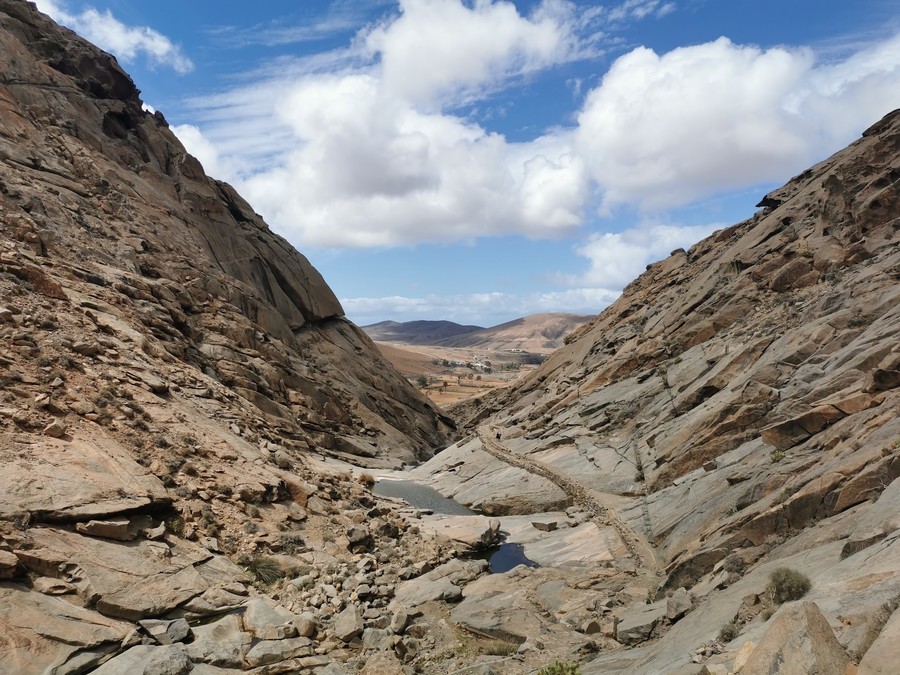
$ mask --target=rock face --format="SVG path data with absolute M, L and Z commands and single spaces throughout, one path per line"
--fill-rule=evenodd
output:
M 27 3 L 10 1 L 0 4 L 0 51 L 5 79 L 0 85 L 0 211 L 3 219 L 2 266 L 10 323 L 22 330 L 21 312 L 28 311 L 31 297 L 44 303 L 32 339 L 48 337 L 79 361 L 111 358 L 134 366 L 134 378 L 157 395 L 165 396 L 171 385 L 205 388 L 204 378 L 219 382 L 311 444 L 335 449 L 337 438 L 367 438 L 371 454 L 413 459 L 441 444 L 444 425 L 438 412 L 386 364 L 365 334 L 344 319 L 340 303 L 310 263 L 266 225 L 229 185 L 207 178 L 198 162 L 186 153 L 162 116 L 145 111 L 137 89 L 115 60 L 34 11 Z M 45 434 L 63 438 L 66 420 L 53 420 Z M 179 378 L 176 368 L 205 377 Z M 342 444 L 353 453 L 356 443 Z M 54 328 L 48 315 L 58 316 Z
M 825 618 L 813 602 L 805 602 L 789 608 L 774 619 L 758 647 L 752 651 L 741 672 L 747 675 L 762 675 L 773 672 L 820 673 L 824 675 L 844 675 L 849 659 Z
M 856 617 L 874 616 L 885 599 L 900 596 L 900 565 L 884 558 L 897 550 L 896 482 L 900 474 L 900 340 L 900 193 L 900 111 L 895 111 L 866 131 L 860 140 L 769 194 L 755 215 L 653 265 L 626 288 L 620 299 L 574 335 L 537 370 L 508 389 L 463 406 L 462 432 L 475 432 L 415 470 L 443 494 L 491 496 L 484 475 L 511 476 L 508 490 L 515 491 L 516 471 L 532 481 L 540 475 L 573 495 L 573 482 L 581 486 L 580 506 L 593 499 L 593 521 L 615 527 L 643 571 L 656 569 L 660 577 L 647 590 L 646 601 L 660 603 L 681 587 L 682 606 L 647 622 L 642 608 L 616 610 L 630 641 L 651 640 L 632 651 L 595 659 L 586 671 L 664 672 L 690 666 L 691 648 L 702 667 L 731 669 L 740 640 L 717 640 L 724 623 L 766 644 L 760 604 L 745 606 L 727 590 L 748 573 L 758 586 L 744 589 L 764 599 L 765 579 L 752 573 L 777 560 L 791 560 L 811 578 L 815 600 L 842 649 L 850 656 L 866 642 Z M 533 493 L 524 479 L 519 484 L 526 499 Z M 480 465 L 471 471 L 467 453 Z
M 900 474 L 900 245 L 900 112 L 887 116 L 853 145 L 766 196 L 756 216 L 649 267 L 610 308 L 578 332 L 532 376 L 467 408 L 464 430 L 478 432 L 417 468 L 413 477 L 503 520 L 455 530 L 371 494 L 367 476 L 355 482 L 339 458 L 383 468 L 426 456 L 443 442 L 449 423 L 390 368 L 343 312 L 315 270 L 262 222 L 229 186 L 208 179 L 171 133 L 162 115 L 145 112 L 133 84 L 113 60 L 17 0 L 0 0 L 0 577 L 0 664 L 14 672 L 312 672 L 534 672 L 554 660 L 583 660 L 581 672 L 769 672 L 788 657 L 801 659 L 797 668 L 840 668 L 857 659 L 862 673 L 892 668 L 900 594 L 900 532 L 896 515 Z M 460 549 L 505 538 L 523 545 L 527 558 L 544 566 L 487 576 L 488 562 L 460 559 Z M 775 607 L 768 575 L 784 565 L 812 580 L 803 602 Z
M 334 561 L 358 560 L 332 534 L 362 524 L 376 505 L 371 493 L 335 467 L 336 457 L 383 468 L 430 456 L 452 424 L 385 361 L 365 334 L 343 317 L 341 305 L 313 266 L 270 228 L 230 186 L 208 178 L 171 132 L 162 114 L 147 112 L 132 81 L 112 57 L 50 21 L 26 1 L 0 0 L 0 440 L 0 669 L 15 672 L 194 672 L 261 667 L 268 672 L 340 672 L 328 656 L 314 653 L 310 638 L 324 638 L 335 604 L 300 602 L 296 612 L 257 597 L 284 574 Z M 366 545 L 406 557 L 413 546 L 432 554 L 430 543 L 398 543 L 408 524 L 387 511 L 375 513 Z M 327 603 L 386 602 L 392 586 L 367 571 L 367 592 L 343 589 Z M 213 625 L 196 626 L 191 640 L 187 622 L 224 616 Z M 246 626 L 229 613 L 246 615 Z

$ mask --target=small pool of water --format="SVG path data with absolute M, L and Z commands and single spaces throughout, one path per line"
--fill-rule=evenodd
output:
M 524 552 L 524 548 L 521 544 L 511 543 L 504 543 L 494 552 L 489 557 L 489 561 L 491 572 L 499 574 L 510 570 L 519 565 L 524 565 L 528 567 L 535 568 L 540 567 L 540 565 L 526 557 Z
M 377 496 L 402 499 L 415 508 L 426 509 L 436 514 L 451 515 L 475 515 L 473 511 L 449 498 L 445 497 L 432 488 L 412 481 L 380 480 L 374 485 L 373 492 Z

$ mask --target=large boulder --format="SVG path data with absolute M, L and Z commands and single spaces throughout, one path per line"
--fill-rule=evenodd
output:
M 786 606 L 780 611 L 762 637 L 741 671 L 742 675 L 768 675 L 775 672 L 796 673 L 817 673 L 823 675 L 844 675 L 850 660 L 816 603 L 807 601 Z

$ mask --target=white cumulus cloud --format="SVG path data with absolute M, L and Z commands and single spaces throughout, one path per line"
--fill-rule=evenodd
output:
M 782 180 L 844 144 L 900 102 L 900 35 L 837 62 L 819 63 L 811 49 L 763 48 L 735 45 L 724 37 L 707 44 L 679 48 L 660 56 L 648 48 L 637 48 L 615 61 L 598 87 L 589 93 L 577 120 L 576 147 L 590 167 L 591 175 L 604 192 L 606 204 L 632 203 L 651 210 L 677 206 L 720 192 L 765 181 Z
M 372 52 L 380 55 L 383 87 L 389 93 L 421 106 L 429 106 L 441 101 L 455 101 L 475 94 L 511 76 L 538 70 L 567 58 L 575 49 L 576 41 L 567 24 L 572 10 L 567 4 L 543 2 L 530 17 L 520 15 L 513 2 L 479 0 L 468 6 L 456 0 L 400 0 L 400 16 L 370 31 L 366 37 L 366 44 Z
M 74 30 L 82 36 L 125 62 L 133 61 L 140 55 L 144 55 L 153 66 L 169 66 L 181 75 L 193 71 L 194 66 L 190 59 L 183 54 L 180 47 L 158 31 L 146 26 L 129 26 L 116 19 L 109 10 L 102 11 L 89 7 L 78 13 L 73 13 L 66 9 L 65 4 L 57 0 L 36 0 L 38 9 L 48 15 L 56 21 Z
M 591 230 L 607 229 L 619 206 L 662 212 L 709 197 L 785 179 L 841 147 L 900 102 L 900 35 L 841 57 L 827 59 L 810 48 L 740 46 L 725 38 L 660 54 L 641 46 L 621 56 L 587 95 L 573 125 L 548 129 L 516 143 L 459 113 L 459 103 L 487 99 L 525 74 L 576 58 L 606 29 L 673 11 L 673 2 L 633 0 L 585 9 L 561 0 L 545 0 L 528 15 L 503 0 L 403 0 L 398 15 L 362 31 L 347 49 L 300 63 L 280 63 L 259 71 L 251 83 L 194 102 L 196 118 L 184 141 L 212 172 L 235 183 L 261 213 L 289 239 L 301 246 L 376 247 L 432 242 L 455 242 L 511 234 L 539 237 L 569 236 L 589 225 Z M 663 236 L 658 249 L 664 255 L 671 249 L 663 229 L 644 229 L 642 236 Z M 586 255 L 605 235 L 597 234 L 584 248 Z M 639 272 L 648 257 L 637 251 Z
M 719 229 L 721 225 L 682 226 L 652 222 L 645 222 L 636 227 L 615 233 L 593 233 L 586 242 L 577 248 L 577 253 L 588 260 L 589 268 L 584 274 L 572 276 L 565 279 L 570 284 L 620 290 L 644 271 L 647 264 L 665 258 L 675 249 L 688 247 Z

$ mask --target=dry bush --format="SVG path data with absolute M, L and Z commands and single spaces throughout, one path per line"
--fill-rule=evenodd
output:
M 773 602 L 777 604 L 800 599 L 811 589 L 811 580 L 802 572 L 786 567 L 777 567 L 770 575 L 769 589 Z

